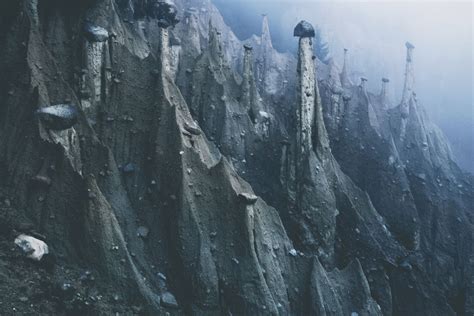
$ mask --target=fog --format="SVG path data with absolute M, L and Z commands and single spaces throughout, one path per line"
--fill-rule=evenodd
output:
M 292 30 L 298 21 L 305 19 L 320 27 L 329 45 L 332 57 L 341 65 L 344 46 L 349 49 L 349 61 L 352 71 L 362 74 L 369 79 L 369 90 L 379 91 L 381 77 L 385 76 L 391 79 L 391 89 L 390 94 L 393 105 L 397 105 L 400 100 L 403 80 L 405 57 L 405 42 L 409 41 L 414 44 L 415 86 L 419 102 L 425 107 L 429 115 L 442 129 L 449 139 L 459 163 L 466 169 L 474 172 L 474 137 L 473 74 L 474 70 L 472 17 L 474 4 L 470 1 L 330 1 L 292 0 L 213 0 L 238 37 L 244 40 L 254 34 L 261 34 L 261 13 L 268 14 L 274 46 L 280 51 L 294 52 L 297 42 L 292 36 Z

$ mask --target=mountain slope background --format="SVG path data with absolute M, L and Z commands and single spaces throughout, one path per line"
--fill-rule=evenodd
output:
M 313 58 L 311 32 L 299 32 L 297 55 L 275 51 L 267 18 L 263 18 L 262 33 L 240 42 L 211 1 L 182 0 L 170 7 L 168 2 L 147 0 L 31 1 L 5 1 L 1 6 L 0 86 L 0 277 L 1 307 L 5 314 L 62 314 L 66 315 L 159 314 L 337 315 L 356 313 L 360 315 L 468 315 L 473 313 L 473 178 L 458 167 L 443 134 L 427 117 L 412 88 L 399 105 L 388 108 L 383 93 L 369 91 L 364 82 L 354 82 L 334 61 L 326 65 Z M 38 263 L 26 258 L 12 241 L 22 232 L 47 242 L 51 253 Z M 58 104 L 72 105 L 77 110 L 53 117 L 62 128 L 55 128 L 43 113 Z

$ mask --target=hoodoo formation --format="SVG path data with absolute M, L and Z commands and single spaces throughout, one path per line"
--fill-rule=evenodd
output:
M 428 119 L 414 92 L 413 45 L 407 43 L 405 83 L 401 100 L 390 106 L 388 79 L 383 78 L 381 91 L 372 92 L 369 80 L 349 68 L 347 48 L 343 60 L 332 59 L 323 64 L 314 54 L 316 30 L 308 20 L 296 24 L 293 35 L 299 39 L 296 54 L 276 52 L 272 43 L 268 16 L 263 17 L 262 33 L 240 42 L 210 0 L 90 0 L 84 1 L 8 0 L 0 6 L 0 151 L 0 314 L 30 315 L 470 315 L 474 313 L 473 178 L 459 168 L 441 131 Z

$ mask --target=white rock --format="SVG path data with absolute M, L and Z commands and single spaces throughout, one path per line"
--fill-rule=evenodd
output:
M 290 250 L 289 253 L 291 256 L 296 257 L 297 255 L 297 253 L 296 248 L 295 250 L 294 248 Z
M 17 246 L 20 247 L 27 257 L 31 259 L 36 261 L 40 261 L 44 255 L 49 253 L 49 249 L 46 243 L 40 240 L 33 237 L 27 235 L 21 234 L 14 241 Z

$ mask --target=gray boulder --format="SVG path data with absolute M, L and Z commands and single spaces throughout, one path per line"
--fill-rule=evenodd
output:
M 54 130 L 65 130 L 70 128 L 77 123 L 78 119 L 78 110 L 76 106 L 71 104 L 59 104 L 51 106 L 42 108 L 36 111 L 36 113 L 40 120 L 45 124 L 47 128 Z
M 84 26 L 84 34 L 87 39 L 92 42 L 106 42 L 109 37 L 109 33 L 105 28 L 87 23 Z
M 294 30 L 294 36 L 297 37 L 303 38 L 304 37 L 315 37 L 315 31 L 313 26 L 308 22 L 304 20 L 302 20 L 302 21 L 298 23 Z

